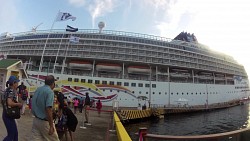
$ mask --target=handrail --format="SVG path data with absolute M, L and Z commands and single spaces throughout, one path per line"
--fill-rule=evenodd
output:
M 249 131 L 250 133 L 250 127 L 246 128 L 233 131 L 222 133 L 206 135 L 202 135 L 186 136 L 181 136 L 165 135 L 147 134 L 147 128 L 140 128 L 139 133 L 136 133 L 137 135 L 139 134 L 139 141 L 144 141 L 149 138 L 153 139 L 162 140 L 194 140 L 192 141 L 198 140 L 200 141 L 205 140 L 203 141 L 214 140 L 212 141 L 216 140 L 228 138 L 229 139 L 235 138 L 234 141 L 248 141 L 248 140 L 250 136 Z M 246 133 L 247 132 L 249 133 Z
M 114 120 L 116 128 L 118 139 L 120 141 L 132 141 L 132 140 L 128 134 L 124 127 L 120 121 L 120 120 L 117 114 L 116 113 L 115 111 L 114 113 Z

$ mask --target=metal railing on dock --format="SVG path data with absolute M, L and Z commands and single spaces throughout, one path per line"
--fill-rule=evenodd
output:
M 120 121 L 120 120 L 117 114 L 116 113 L 115 111 L 114 113 L 114 120 L 117 134 L 118 140 L 119 141 L 132 141 L 132 140 L 128 134 L 124 127 Z
M 174 141 L 178 140 L 179 141 L 216 141 L 249 141 L 250 139 L 250 128 L 241 129 L 229 132 L 215 134 L 205 135 L 184 136 L 180 136 L 164 135 L 148 134 L 147 128 L 140 128 L 139 133 L 135 133 L 139 135 L 139 141 L 150 141 L 150 139 L 159 140 Z

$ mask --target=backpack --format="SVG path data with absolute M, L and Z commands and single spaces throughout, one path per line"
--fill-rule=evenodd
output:
M 26 90 L 21 90 L 21 96 L 22 100 L 27 100 L 27 96 L 28 98 Z
M 57 131 L 63 131 L 65 126 L 66 126 L 67 122 L 67 116 L 63 114 L 61 115 L 63 116 L 59 117 L 58 122 L 56 125 L 57 129 Z
M 74 114 L 71 110 L 71 109 L 68 108 L 68 107 L 64 107 L 66 108 L 63 108 L 63 114 L 67 116 L 67 123 L 66 121 L 67 126 L 70 131 L 75 132 L 78 122 L 78 120 Z

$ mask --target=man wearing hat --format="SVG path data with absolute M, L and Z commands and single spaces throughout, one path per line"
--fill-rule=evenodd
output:
M 50 75 L 45 78 L 45 85 L 38 88 L 35 92 L 32 99 L 32 113 L 34 114 L 35 118 L 33 119 L 32 132 L 32 141 L 34 140 L 47 141 L 59 141 L 58 135 L 55 129 L 55 126 L 53 122 L 53 118 L 52 113 L 54 101 L 54 94 L 53 90 L 55 86 L 55 81 L 56 81 L 53 75 Z

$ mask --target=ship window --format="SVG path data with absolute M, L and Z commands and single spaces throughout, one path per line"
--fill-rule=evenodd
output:
M 173 95 L 173 93 L 170 94 Z
M 156 88 L 156 84 L 152 84 L 152 88 Z
M 150 87 L 150 84 L 145 84 L 145 87 Z
M 184 93 L 181 94 L 184 95 Z
M 106 89 L 103 89 L 103 93 L 105 90 Z
M 167 95 L 167 92 L 165 92 L 165 95 Z
M 79 80 L 80 79 L 76 78 L 75 77 L 74 82 L 79 82 Z
M 124 86 L 129 86 L 129 83 L 128 82 L 124 82 Z
M 155 94 L 155 92 L 152 93 Z
M 117 90 L 118 93 L 121 91 Z
M 90 78 L 88 81 L 88 83 L 92 83 L 93 82 Z
M 136 87 L 136 83 L 131 83 L 132 88 L 133 87 Z
M 55 78 L 58 80 L 59 80 L 59 77 Z
M 114 81 L 110 81 L 110 85 L 114 85 Z
M 122 82 L 117 82 L 117 85 L 121 86 L 122 84 Z
M 143 84 L 142 83 L 138 83 L 138 87 L 143 87 Z
M 161 95 L 161 92 L 159 92 L 159 95 Z
M 188 96 L 188 93 L 187 94 Z
M 145 93 L 148 94 L 148 92 Z
M 85 79 L 81 79 L 81 82 L 84 83 L 85 83 Z
M 178 93 L 177 94 L 178 96 Z
M 131 92 L 134 94 L 134 91 Z
M 102 81 L 102 84 L 107 84 L 107 81 Z
M 95 84 L 100 84 L 100 80 L 95 80 Z
M 72 78 L 68 78 L 68 81 L 72 82 Z
M 112 92 L 112 89 L 110 89 L 110 92 Z
M 141 94 L 141 91 L 139 91 L 139 94 Z
M 194 94 L 192 93 L 191 93 L 192 95 Z

